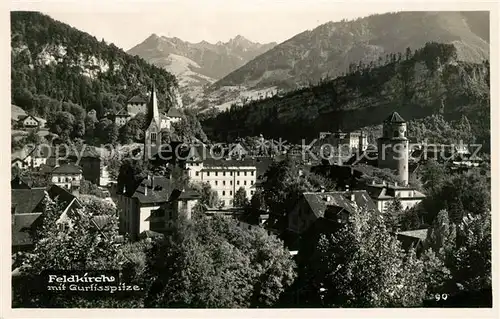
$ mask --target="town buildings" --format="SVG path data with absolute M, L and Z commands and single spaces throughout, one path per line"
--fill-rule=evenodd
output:
M 378 210 L 381 212 L 387 211 L 388 206 L 397 198 L 401 203 L 403 211 L 404 210 L 414 207 L 427 196 L 412 186 L 406 185 L 401 185 L 397 183 L 390 184 L 385 182 L 378 184 L 373 182 L 366 187 L 367 192 L 376 204 Z
M 55 167 L 50 174 L 50 179 L 53 184 L 61 187 L 66 189 L 71 192 L 76 193 L 79 191 L 81 181 L 83 177 L 82 169 L 78 166 L 71 163 L 66 163 L 68 164 L 63 164 Z
M 172 180 L 162 176 L 148 176 L 141 181 L 137 186 L 132 189 L 127 189 L 126 185 L 121 185 L 121 189 L 116 189 L 116 195 L 117 205 L 120 211 L 119 222 L 119 231 L 123 234 L 127 234 L 133 239 L 137 239 L 142 232 L 149 231 L 158 231 L 164 228 L 170 220 L 178 217 L 179 213 L 185 214 L 190 217 L 192 209 L 198 200 L 198 196 L 191 190 L 182 190 L 176 189 Z M 161 208 L 160 212 L 156 212 L 151 219 L 151 214 Z M 162 217 L 160 226 L 158 217 Z
M 255 191 L 255 184 L 257 180 L 257 168 L 253 159 L 244 159 L 240 160 L 234 159 L 218 159 L 208 158 L 204 160 L 191 160 L 186 163 L 186 167 L 189 176 L 192 182 L 207 183 L 211 186 L 212 190 L 216 191 L 222 206 L 233 206 L 235 193 L 241 188 L 243 188 L 248 199 L 252 197 Z
M 81 208 L 82 206 L 78 199 L 66 190 L 56 185 L 51 185 L 45 188 L 30 188 L 27 184 L 23 183 L 21 179 L 18 178 L 11 181 L 11 209 L 12 231 L 12 249 L 13 253 L 20 251 L 28 251 L 33 248 L 33 236 L 42 222 L 41 216 L 45 213 L 44 208 L 44 200 L 49 199 L 56 201 L 61 207 L 61 216 L 56 220 L 56 224 L 61 223 L 66 219 L 64 217 L 69 211 Z
M 294 233 L 301 234 L 305 232 L 315 223 L 321 219 L 329 219 L 341 223 L 346 221 L 351 213 L 353 213 L 357 208 L 376 209 L 375 205 L 366 191 L 362 190 L 357 190 L 353 191 L 317 192 L 305 192 L 288 216 L 288 230 Z

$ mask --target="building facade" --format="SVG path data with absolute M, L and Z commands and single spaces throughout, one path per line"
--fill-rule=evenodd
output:
M 385 212 L 391 203 L 397 198 L 400 200 L 403 210 L 409 209 L 415 206 L 423 200 L 427 196 L 416 189 L 410 186 L 405 185 L 401 185 L 397 183 L 391 184 L 386 183 L 378 184 L 372 182 L 372 184 L 366 186 L 368 192 L 373 200 L 376 204 L 377 208 L 380 212 Z
M 70 163 L 57 166 L 52 170 L 50 177 L 51 183 L 67 190 L 71 192 L 78 192 L 80 187 L 81 180 L 83 179 L 83 175 L 82 170 L 80 167 Z
M 217 192 L 218 197 L 221 201 L 222 206 L 229 207 L 233 206 L 235 193 L 241 188 L 245 189 L 246 198 L 251 199 L 255 191 L 255 186 L 257 179 L 257 168 L 254 162 L 249 160 L 229 160 L 222 159 L 218 160 L 210 159 L 203 161 L 199 160 L 197 161 L 193 160 L 186 163 L 186 168 L 189 176 L 192 182 L 203 183 L 208 183 L 213 190 Z

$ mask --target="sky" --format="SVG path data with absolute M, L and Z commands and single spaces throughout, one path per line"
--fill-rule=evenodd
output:
M 305 30 L 310 30 L 326 22 L 361 17 L 376 13 L 383 13 L 389 11 L 360 5 L 349 6 L 337 2 L 317 0 L 306 0 L 242 1 L 238 0 L 226 1 L 198 1 L 194 0 L 174 1 L 150 1 L 140 5 L 136 2 L 124 1 L 119 6 L 110 4 L 96 3 L 92 6 L 84 4 L 75 11 L 75 6 L 60 4 L 40 10 L 53 18 L 93 35 L 99 40 L 103 39 L 123 49 L 127 50 L 141 42 L 154 32 L 160 36 L 177 37 L 185 41 L 194 42 L 207 41 L 213 43 L 220 41 L 226 42 L 237 35 L 241 35 L 254 42 L 266 43 L 271 42 L 282 42 Z

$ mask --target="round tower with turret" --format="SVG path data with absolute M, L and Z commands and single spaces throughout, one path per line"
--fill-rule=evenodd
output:
M 384 169 L 386 168 L 395 171 L 398 178 L 403 185 L 407 185 L 409 176 L 408 169 L 409 142 L 407 136 L 407 127 L 406 122 L 397 112 L 393 112 L 383 123 L 383 133 L 382 137 L 378 139 L 378 167 Z

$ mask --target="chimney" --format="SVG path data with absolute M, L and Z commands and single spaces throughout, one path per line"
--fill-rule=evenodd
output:
M 345 191 L 349 191 L 349 185 L 347 185 L 349 184 L 345 185 Z

